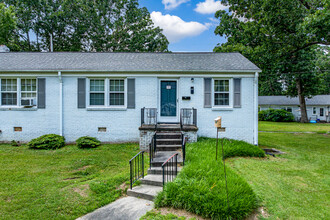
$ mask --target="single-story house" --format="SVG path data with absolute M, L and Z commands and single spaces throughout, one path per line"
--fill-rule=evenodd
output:
M 8 52 L 0 54 L 0 78 L 1 82 L 0 119 L 0 141 L 4 142 L 13 140 L 26 142 L 41 135 L 51 133 L 63 135 L 68 142 L 73 142 L 78 138 L 86 135 L 95 137 L 104 142 L 116 142 L 141 141 L 146 134 L 148 129 L 156 129 L 152 125 L 171 123 L 182 125 L 192 125 L 193 129 L 185 128 L 192 135 L 191 140 L 196 140 L 197 136 L 216 137 L 216 129 L 214 125 L 214 119 L 222 115 L 222 124 L 225 129 L 219 136 L 236 139 L 243 140 L 253 144 L 258 144 L 258 74 L 261 70 L 240 53 L 104 53 L 58 52 L 51 53 L 35 52 Z
M 285 96 L 259 96 L 259 102 L 260 110 L 265 110 L 270 108 L 277 109 L 284 109 L 288 111 L 293 113 L 297 121 L 300 121 L 301 116 L 300 105 L 298 97 L 293 98 Z M 316 120 L 330 122 L 329 116 L 330 104 L 330 95 L 317 95 L 311 98 L 306 98 L 306 104 L 308 119 L 311 120 Z

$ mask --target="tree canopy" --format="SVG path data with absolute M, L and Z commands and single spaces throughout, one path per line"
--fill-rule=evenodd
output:
M 261 68 L 262 72 L 260 76 L 259 92 L 263 95 L 276 95 L 283 94 L 291 96 L 299 96 L 300 102 L 302 121 L 306 122 L 307 118 L 305 102 L 304 98 L 310 96 L 318 94 L 320 91 L 318 87 L 324 76 L 321 69 L 317 67 L 317 50 L 318 44 L 329 45 L 330 16 L 329 1 L 321 0 L 223 0 L 222 3 L 230 6 L 228 12 L 222 10 L 217 12 L 215 16 L 220 19 L 220 23 L 214 32 L 218 35 L 227 37 L 228 41 L 214 48 L 214 52 L 223 52 L 236 51 L 240 52 Z
M 15 34 L 17 26 L 17 20 L 14 13 L 14 8 L 12 7 L 6 7 L 6 5 L 2 3 L 0 3 L 0 45 L 7 45 L 8 47 L 17 48 L 17 45 L 15 45 L 15 38 L 16 34 Z
M 146 8 L 139 8 L 138 0 L 104 0 L 100 1 L 78 0 L 42 0 L 38 1 L 30 0 L 0 0 L 7 5 L 14 6 L 17 19 L 17 34 L 19 38 L 20 51 L 48 51 L 50 47 L 50 36 L 52 36 L 54 48 L 54 51 L 96 51 L 153 52 L 164 52 L 168 51 L 168 41 L 161 31 L 160 27 L 155 27 Z

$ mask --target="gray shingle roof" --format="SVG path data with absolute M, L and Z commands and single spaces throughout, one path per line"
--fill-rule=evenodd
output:
M 246 58 L 239 53 L 150 53 L 94 53 L 72 52 L 56 52 L 52 53 L 30 52 L 10 52 L 8 53 L 0 53 L 0 71 L 50 71 L 93 71 L 134 72 L 173 72 L 177 71 L 188 72 L 200 71 L 211 72 L 224 72 L 228 71 L 235 72 L 255 72 L 261 70 Z
M 298 97 L 290 98 L 291 97 L 281 96 L 259 96 L 259 105 L 299 105 L 299 101 Z M 310 99 L 306 98 L 306 105 L 330 105 L 330 95 L 318 95 L 316 96 L 315 96 Z

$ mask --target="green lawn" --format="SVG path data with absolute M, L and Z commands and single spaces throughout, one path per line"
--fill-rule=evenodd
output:
M 139 150 L 138 144 L 114 144 L 110 145 L 103 145 L 95 149 L 79 149 L 75 146 L 67 146 L 58 150 L 33 150 L 29 149 L 25 146 L 17 147 L 13 147 L 9 145 L 0 145 L 0 163 L 1 167 L 0 172 L 0 219 L 74 219 L 113 201 L 122 195 L 126 188 L 120 185 L 129 180 L 129 167 L 128 162 L 130 158 L 136 154 Z
M 330 171 L 329 167 L 330 161 L 330 134 L 294 134 L 272 133 L 259 133 L 259 144 L 263 147 L 273 147 L 287 153 L 276 158 L 270 157 L 267 159 L 239 158 L 229 159 L 231 165 L 250 185 L 259 198 L 270 215 L 269 219 L 327 219 L 330 215 L 330 211 L 329 207 L 330 199 Z M 328 127 L 323 125 L 313 127 L 313 125 L 301 125 L 302 130 L 307 131 L 307 127 L 310 126 L 314 132 Z M 286 127 L 282 125 L 292 123 L 272 123 L 275 128 Z M 293 127 L 286 129 L 292 131 Z M 267 123 L 261 123 L 263 127 Z
M 318 124 L 308 123 L 288 122 L 274 122 L 260 121 L 259 124 L 259 131 L 271 131 L 280 132 L 278 131 L 287 132 L 318 132 L 323 133 L 330 132 L 330 124 L 324 124 L 316 123 Z

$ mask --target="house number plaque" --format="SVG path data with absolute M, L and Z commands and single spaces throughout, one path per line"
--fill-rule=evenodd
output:
M 172 89 L 171 88 L 171 85 L 167 85 L 166 88 L 168 90 Z

